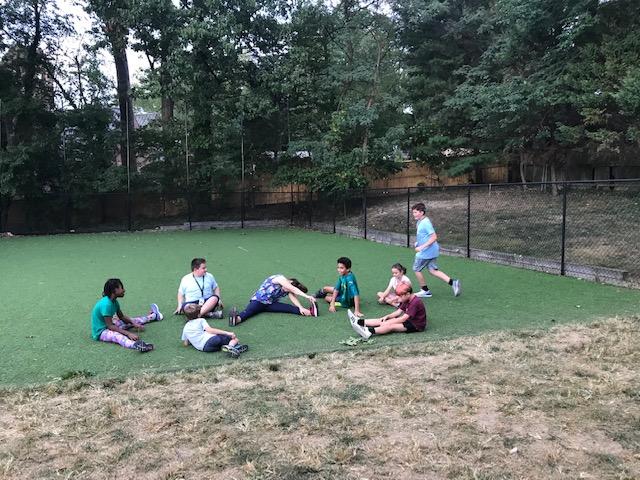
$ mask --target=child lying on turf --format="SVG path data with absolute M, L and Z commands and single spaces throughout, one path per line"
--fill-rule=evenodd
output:
M 366 340 L 373 334 L 384 334 L 396 332 L 401 332 L 410 333 L 424 331 L 427 325 L 427 321 L 426 310 L 420 298 L 412 294 L 412 287 L 403 283 L 396 288 L 396 294 L 401 302 L 399 308 L 393 312 L 378 319 L 360 319 L 349 310 L 348 315 L 352 327 L 360 336 Z
M 191 303 L 184 306 L 183 311 L 187 321 L 186 322 L 182 334 L 182 340 L 185 346 L 193 345 L 198 350 L 205 352 L 213 352 L 221 350 L 226 352 L 231 356 L 235 358 L 239 357 L 241 353 L 246 352 L 249 346 L 239 344 L 237 337 L 235 333 L 210 327 L 205 319 L 200 317 L 201 308 L 200 305 Z

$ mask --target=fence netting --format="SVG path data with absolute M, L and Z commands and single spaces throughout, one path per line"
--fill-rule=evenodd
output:
M 410 208 L 417 203 L 424 203 L 445 253 L 626 285 L 640 286 L 640 180 L 624 181 L 604 181 L 589 182 L 483 185 L 389 189 L 361 189 L 335 193 L 311 192 L 299 187 L 275 191 L 214 192 L 203 189 L 186 192 L 151 193 L 48 193 L 0 198 L 0 231 L 16 234 L 46 234 L 154 229 L 165 227 L 191 229 L 205 228 L 288 227 L 308 228 L 414 247 L 416 225 Z

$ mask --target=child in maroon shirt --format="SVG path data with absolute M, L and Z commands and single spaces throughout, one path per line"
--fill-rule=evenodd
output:
M 411 333 L 424 331 L 427 326 L 427 321 L 426 310 L 420 298 L 413 295 L 411 286 L 404 284 L 399 284 L 396 289 L 396 293 L 401 303 L 398 309 L 393 312 L 378 319 L 359 319 L 349 311 L 349 317 L 353 329 L 362 337 L 367 339 L 373 334 L 384 334 L 396 332 L 400 332 Z

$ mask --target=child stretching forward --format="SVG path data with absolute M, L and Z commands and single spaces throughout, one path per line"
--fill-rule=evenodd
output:
M 377 299 L 379 304 L 387 304 L 396 307 L 400 305 L 399 297 L 395 294 L 395 289 L 402 283 L 412 286 L 410 279 L 406 275 L 406 269 L 403 265 L 396 263 L 391 268 L 392 276 L 386 289 L 382 292 L 377 292 Z
M 426 328 L 427 324 L 426 310 L 420 298 L 412 294 L 412 288 L 405 284 L 400 284 L 396 289 L 396 294 L 399 298 L 401 303 L 399 308 L 395 311 L 378 319 L 359 319 L 349 310 L 348 315 L 352 327 L 360 336 L 366 340 L 373 334 L 384 334 L 396 332 L 403 332 L 407 333 L 420 332 Z
M 235 333 L 210 327 L 204 318 L 200 318 L 201 306 L 196 304 L 191 303 L 185 305 L 183 309 L 184 314 L 187 320 L 183 329 L 182 340 L 185 346 L 193 345 L 198 350 L 205 352 L 213 352 L 221 350 L 227 352 L 232 357 L 237 358 L 242 353 L 248 350 L 248 346 L 239 344 Z

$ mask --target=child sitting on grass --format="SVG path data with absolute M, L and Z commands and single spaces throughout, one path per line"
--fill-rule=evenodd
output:
M 411 333 L 424 331 L 427 326 L 427 321 L 426 310 L 420 298 L 412 293 L 412 287 L 405 284 L 401 284 L 395 289 L 401 303 L 399 308 L 393 312 L 378 319 L 358 319 L 349 309 L 348 314 L 352 327 L 360 336 L 366 340 L 373 334 L 386 334 L 396 332 L 400 332 Z
M 186 322 L 182 334 L 182 340 L 185 346 L 193 345 L 198 350 L 205 352 L 225 351 L 232 357 L 237 358 L 248 349 L 248 346 L 239 344 L 237 337 L 235 333 L 210 327 L 204 318 L 200 318 L 201 306 L 193 303 L 189 303 L 184 306 L 183 311 L 187 321 Z
M 354 307 L 355 311 L 355 315 L 359 317 L 363 316 L 360 310 L 360 296 L 356 278 L 354 274 L 351 270 L 352 263 L 350 259 L 346 257 L 340 257 L 337 261 L 337 270 L 339 277 L 335 286 L 323 286 L 315 295 L 316 298 L 324 298 L 330 304 L 329 309 L 330 312 L 335 312 L 337 307 L 349 308 Z
M 156 304 L 151 304 L 151 313 L 145 316 L 132 318 L 123 313 L 117 300 L 125 296 L 125 289 L 120 279 L 114 278 L 107 280 L 104 286 L 102 299 L 97 302 L 92 311 L 92 338 L 97 341 L 116 343 L 128 349 L 134 349 L 144 353 L 155 349 L 153 344 L 143 342 L 137 335 L 126 330 L 134 326 L 139 330 L 144 330 L 143 324 L 152 321 L 158 321 L 163 319 L 163 315 L 160 313 Z
M 400 305 L 399 297 L 395 294 L 395 289 L 402 283 L 412 286 L 411 280 L 406 275 L 406 268 L 398 262 L 391 267 L 392 276 L 386 289 L 382 292 L 377 292 L 377 299 L 379 304 L 387 304 L 396 307 Z

